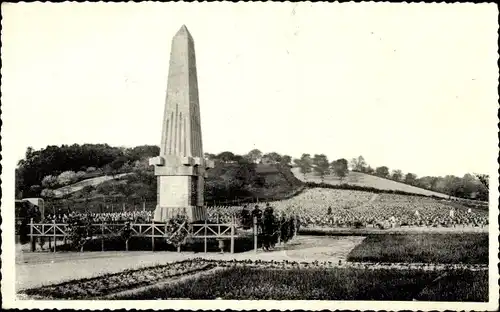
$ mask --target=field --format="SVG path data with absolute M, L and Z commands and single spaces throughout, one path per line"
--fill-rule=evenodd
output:
M 21 294 L 36 299 L 128 299 L 141 300 L 189 298 L 194 299 L 237 299 L 241 300 L 256 299 L 291 300 L 303 299 L 316 300 L 417 300 L 458 301 L 488 301 L 488 277 L 487 270 L 468 270 L 451 268 L 440 270 L 431 270 L 420 268 L 411 268 L 397 269 L 384 267 L 371 269 L 351 267 L 336 267 L 329 263 L 305 263 L 250 261 L 219 261 L 195 259 L 112 274 L 107 274 L 96 277 L 66 282 L 24 290 Z
M 332 269 L 312 268 L 307 270 L 299 269 L 274 269 L 239 267 L 234 267 L 217 274 L 200 277 L 172 285 L 150 289 L 140 292 L 115 297 L 118 299 L 133 299 L 147 300 L 181 298 L 204 299 L 261 300 L 396 300 L 400 301 L 409 300 L 436 301 L 487 301 L 487 285 L 488 277 L 487 272 L 454 271 L 440 272 L 432 272 L 415 270 L 397 271 L 385 269 L 379 270 L 369 270 L 345 268 Z M 446 280 L 435 281 L 442 276 L 446 276 Z
M 370 235 L 365 239 L 351 251 L 348 257 L 348 261 L 363 262 L 415 263 L 483 264 L 488 264 L 488 233 L 468 234 L 434 234 L 424 233 L 422 234 L 378 234 Z
M 351 185 L 355 185 L 365 187 L 370 187 L 382 190 L 396 190 L 415 194 L 419 194 L 429 196 L 434 196 L 442 198 L 449 198 L 449 195 L 427 190 L 413 186 L 383 178 L 363 173 L 350 171 L 347 176 L 341 181 L 338 177 L 331 175 L 326 176 L 324 182 L 333 185 L 339 185 L 345 183 Z M 306 175 L 306 179 L 304 179 L 304 175 L 300 172 L 299 168 L 292 168 L 292 172 L 296 177 L 302 181 L 310 181 L 320 183 L 321 178 L 311 173 Z

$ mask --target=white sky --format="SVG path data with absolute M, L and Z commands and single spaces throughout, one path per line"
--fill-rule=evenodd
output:
M 463 174 L 467 172 L 490 172 L 497 155 L 497 8 L 493 5 L 456 4 L 452 5 L 406 4 L 214 3 L 178 4 L 136 3 L 77 3 L 2 4 L 2 137 L 4 164 L 12 165 L 23 156 L 28 145 L 38 149 L 50 145 L 96 143 L 130 146 L 159 143 L 166 88 L 171 39 L 182 24 L 186 24 L 195 41 L 204 150 L 215 154 L 225 150 L 243 154 L 254 148 L 298 157 L 303 153 L 325 153 L 330 159 L 363 155 L 369 164 L 425 175 Z

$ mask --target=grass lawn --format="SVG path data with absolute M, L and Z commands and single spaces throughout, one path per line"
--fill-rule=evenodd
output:
M 361 262 L 386 262 L 395 263 L 399 262 L 420 263 L 435 263 L 456 264 L 460 263 L 469 264 L 488 264 L 488 233 L 469 233 L 451 234 L 423 233 L 421 234 L 380 234 L 370 235 L 359 245 L 354 248 L 348 255 L 348 261 Z
M 126 295 L 115 299 L 127 299 L 144 300 L 186 298 L 197 299 L 217 299 L 215 298 L 242 300 L 379 300 L 462 301 L 488 301 L 488 271 L 475 272 L 463 270 L 425 272 L 421 270 L 390 270 L 386 269 L 370 270 L 347 268 L 325 269 L 320 268 L 296 269 L 272 269 L 241 267 L 233 267 L 216 274 L 200 277 L 187 281 Z

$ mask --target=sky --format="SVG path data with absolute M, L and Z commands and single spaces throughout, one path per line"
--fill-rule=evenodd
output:
M 2 4 L 2 125 L 3 165 L 14 166 L 29 145 L 38 150 L 49 145 L 99 143 L 130 147 L 147 144 L 159 145 L 166 90 L 171 39 L 184 23 L 195 41 L 204 152 L 216 153 L 228 150 L 242 155 L 254 148 L 299 157 L 303 153 L 326 154 L 330 160 L 363 156 L 372 167 L 383 165 L 422 176 L 454 174 L 460 176 L 467 172 L 488 172 L 497 167 L 496 159 L 498 155 L 497 122 L 498 97 L 497 10 L 495 5 L 451 4 L 299 3 L 100 3 L 32 3 Z

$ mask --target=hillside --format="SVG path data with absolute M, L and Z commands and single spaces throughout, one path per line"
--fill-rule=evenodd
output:
M 206 180 L 205 193 L 205 201 L 207 205 L 223 205 L 235 202 L 253 202 L 257 200 L 278 200 L 292 196 L 302 189 L 303 183 L 292 174 L 289 167 L 277 165 L 266 165 L 223 163 L 218 163 L 209 173 Z M 152 209 L 156 200 L 156 179 L 151 169 L 144 171 L 134 171 L 113 176 L 105 175 L 88 179 L 54 190 L 55 197 L 50 200 L 50 206 L 62 208 L 66 207 L 69 202 L 74 209 L 87 209 L 98 211 L 106 203 L 121 207 L 117 202 L 135 206 L 142 202 L 147 202 L 147 209 Z
M 384 190 L 392 190 L 428 196 L 434 196 L 447 199 L 451 196 L 445 194 L 427 190 L 413 186 L 391 180 L 363 173 L 350 171 L 347 176 L 342 182 L 338 177 L 331 175 L 325 176 L 324 182 L 329 184 L 336 185 L 344 184 L 355 185 L 363 187 L 369 187 Z M 295 176 L 295 177 L 304 182 L 313 182 L 320 183 L 321 181 L 320 177 L 311 173 L 306 175 L 306 179 L 304 179 L 304 175 L 300 172 L 299 168 L 292 168 L 291 171 Z

